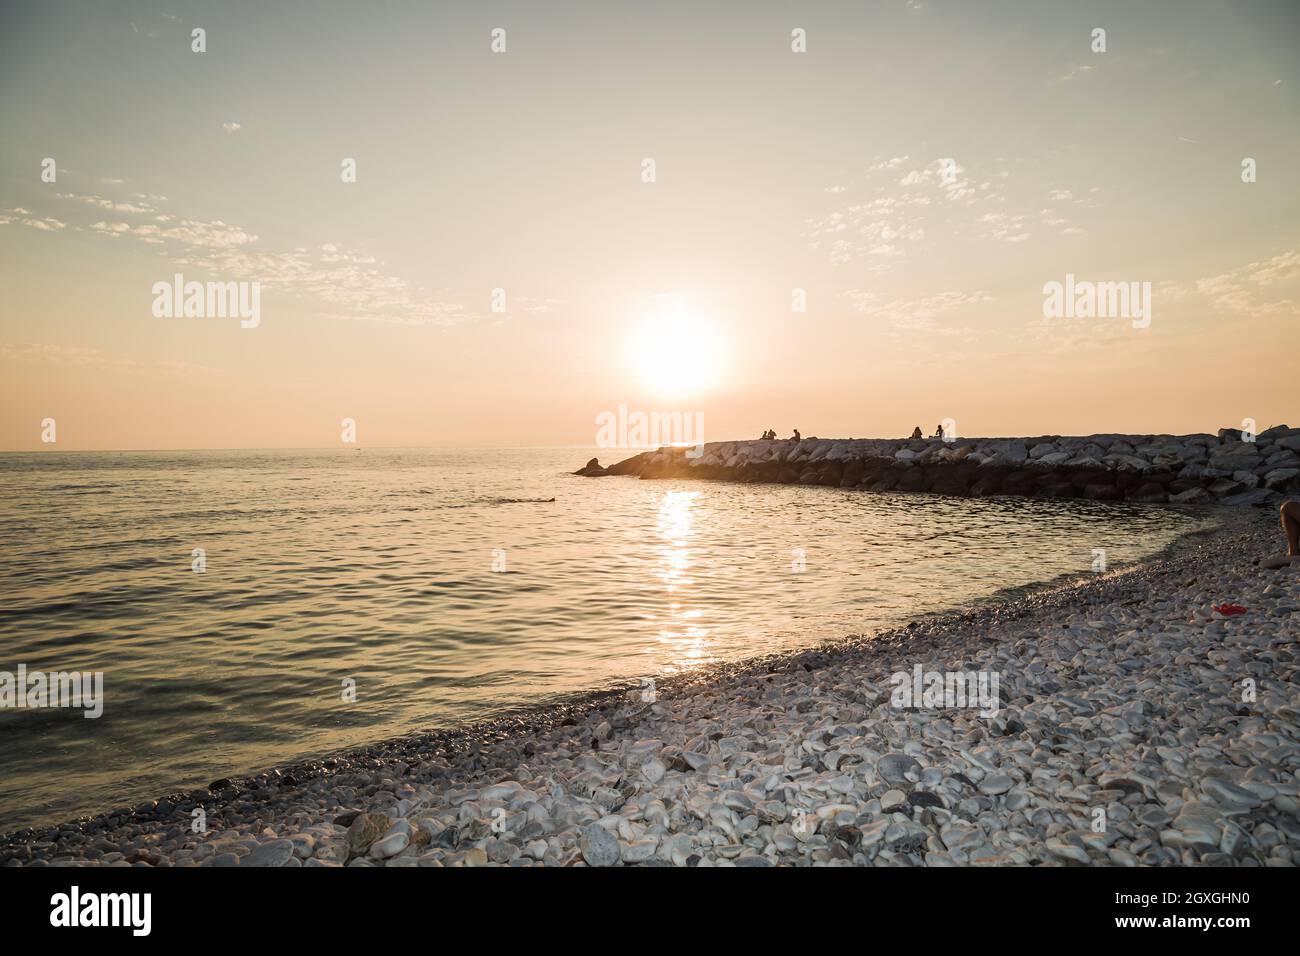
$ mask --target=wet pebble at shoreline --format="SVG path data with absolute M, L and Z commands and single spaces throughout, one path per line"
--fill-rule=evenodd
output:
M 1276 516 L 1253 514 L 1169 558 L 1082 584 L 861 640 L 661 681 L 654 701 L 635 690 L 451 733 L 409 738 L 151 803 L 80 823 L 13 834 L 0 845 L 2 865 L 301 866 L 676 865 L 1293 865 L 1300 850 L 1300 654 L 1300 569 L 1263 570 L 1255 562 L 1277 550 Z M 1001 709 L 989 718 L 970 708 L 899 709 L 891 705 L 891 673 L 924 670 L 998 673 Z M 1248 613 L 1225 618 L 1210 608 L 1227 601 L 1244 605 Z M 190 832 L 196 807 L 206 814 L 207 833 Z

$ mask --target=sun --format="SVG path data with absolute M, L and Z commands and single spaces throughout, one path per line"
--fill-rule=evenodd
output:
M 707 316 L 693 312 L 677 303 L 659 307 L 638 322 L 629 341 L 630 362 L 644 386 L 658 397 L 675 399 L 693 396 L 716 387 L 722 379 L 725 355 L 723 340 L 716 323 Z

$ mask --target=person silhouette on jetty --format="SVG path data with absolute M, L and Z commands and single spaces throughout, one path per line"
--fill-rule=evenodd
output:
M 793 434 L 790 440 L 798 442 L 801 438 L 799 430 L 797 428 L 793 430 Z
M 921 430 L 919 426 L 916 426 L 913 431 L 911 435 L 911 439 L 916 440 L 923 439 L 923 435 Z
M 1300 562 L 1300 500 L 1292 499 L 1283 502 L 1280 508 L 1280 522 L 1287 541 L 1287 554 L 1270 557 L 1261 562 L 1262 568 L 1275 569 Z
M 942 439 L 944 436 L 944 432 L 943 425 L 939 424 L 936 428 L 935 434 L 931 437 Z
M 769 429 L 765 431 L 764 430 L 761 440 L 775 440 L 776 434 L 774 429 Z

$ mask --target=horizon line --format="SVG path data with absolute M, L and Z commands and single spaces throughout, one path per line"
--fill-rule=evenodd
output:
M 0 449 L 0 455 L 174 452 L 326 451 L 401 450 L 452 450 L 473 449 L 494 450 L 517 449 L 590 449 L 637 452 L 665 447 L 766 440 L 759 438 L 723 438 L 703 441 L 663 442 L 655 444 L 603 448 L 597 443 L 511 444 L 371 445 L 339 448 L 335 446 L 151 447 L 115 448 L 71 448 Z M 1069 435 L 1054 432 L 1014 435 L 971 435 L 955 436 L 953 441 L 984 439 L 989 440 L 1006 440 L 1040 438 L 1084 438 L 1109 435 L 1120 436 L 1144 435 L 1178 437 L 1205 435 L 1216 437 L 1219 430 L 1243 430 L 1238 426 L 1225 426 L 1221 429 L 1197 432 L 1095 431 L 1087 434 Z M 921 439 L 912 439 L 910 435 L 845 437 L 809 435 L 801 436 L 801 440 L 836 441 L 860 441 L 942 440 L 933 435 L 923 434 Z M 1256 436 L 1275 427 L 1291 428 L 1285 421 L 1255 430 Z M 776 437 L 773 441 L 792 441 L 793 437 Z

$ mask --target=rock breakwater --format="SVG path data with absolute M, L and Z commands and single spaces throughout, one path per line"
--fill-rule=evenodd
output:
M 647 479 L 687 478 L 814 485 L 880 491 L 922 492 L 975 497 L 995 495 L 1062 497 L 1158 503 L 1265 504 L 1300 490 L 1300 429 L 1280 425 L 1253 436 L 1231 428 L 1214 434 L 1172 435 L 1103 434 L 1079 437 L 924 439 L 818 439 L 715 442 L 693 447 L 666 447 L 641 453 L 604 469 L 595 459 L 574 473 L 586 476 L 631 475 Z

